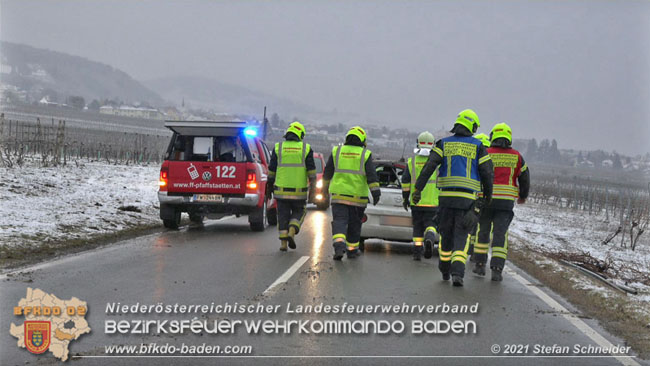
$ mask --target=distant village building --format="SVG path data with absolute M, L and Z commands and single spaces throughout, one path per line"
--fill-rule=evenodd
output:
M 576 166 L 577 165 L 578 166 L 590 168 L 594 168 L 595 166 L 596 165 L 592 162 L 588 160 L 584 160 L 577 162 Z
M 107 105 L 100 107 L 99 113 L 127 117 L 148 119 L 163 120 L 165 119 L 165 115 L 158 110 L 157 109 L 140 107 L 125 106 L 115 107 Z
M 66 104 L 62 104 L 54 102 L 49 101 L 49 96 L 46 96 L 42 98 L 41 99 L 39 102 L 40 105 L 47 106 L 51 106 L 55 107 L 62 106 L 67 106 Z
M 166 121 L 167 120 L 182 120 L 183 118 L 183 114 L 176 108 L 172 106 L 170 107 L 166 107 L 162 109 L 163 114 L 164 113 Z

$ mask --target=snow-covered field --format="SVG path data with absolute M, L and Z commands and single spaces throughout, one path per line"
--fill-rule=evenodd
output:
M 511 236 L 523 239 L 532 250 L 548 253 L 558 252 L 579 254 L 584 252 L 600 260 L 611 261 L 611 270 L 607 272 L 617 283 L 626 284 L 639 290 L 639 294 L 635 298 L 650 305 L 650 286 L 630 279 L 647 279 L 650 275 L 650 233 L 645 233 L 640 239 L 635 251 L 620 246 L 621 239 L 620 234 L 606 246 L 601 243 L 614 232 L 620 223 L 615 218 L 607 222 L 604 214 L 591 216 L 584 212 L 570 209 L 532 203 L 528 203 L 524 205 L 517 205 L 513 222 L 510 229 Z M 626 241 L 629 247 L 629 236 Z
M 70 162 L 67 166 L 42 168 L 35 161 L 28 161 L 23 167 L 5 168 L 0 167 L 0 236 L 0 246 L 37 246 L 45 242 L 59 242 L 64 240 L 91 237 L 97 234 L 105 234 L 145 224 L 159 223 L 158 215 L 157 182 L 159 174 L 159 165 L 140 166 L 111 165 L 97 162 L 74 163 Z
M 159 170 L 159 165 L 137 166 L 111 165 L 99 162 L 71 163 L 63 167 L 40 168 L 37 161 L 29 161 L 22 167 L 0 169 L 0 248 L 17 246 L 28 247 L 74 239 L 87 239 L 97 235 L 108 234 L 138 226 L 159 224 L 157 195 Z M 635 251 L 619 247 L 620 236 L 607 245 L 602 245 L 602 241 L 614 231 L 618 224 L 615 219 L 608 223 L 603 215 L 588 215 L 583 212 L 532 203 L 517 206 L 511 230 L 513 237 L 520 238 L 535 250 L 544 252 L 587 253 L 600 260 L 611 260 L 616 277 L 623 283 L 625 278 L 639 278 L 639 273 L 650 277 L 650 232 L 643 235 Z M 640 290 L 639 298 L 650 302 L 650 286 L 632 281 L 627 284 Z

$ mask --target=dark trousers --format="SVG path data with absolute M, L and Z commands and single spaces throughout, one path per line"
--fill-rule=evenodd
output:
M 365 207 L 361 207 L 336 203 L 332 203 L 332 214 L 333 218 L 332 223 L 332 237 L 334 241 L 342 238 L 346 243 L 348 250 L 353 250 L 358 248 L 359 244 L 361 229 L 361 220 L 365 211 Z
M 411 206 L 412 219 L 413 231 L 413 242 L 421 242 L 424 240 L 425 232 L 429 231 L 436 230 L 436 225 L 435 220 L 437 216 L 437 210 L 425 209 L 418 209 L 417 206 Z
M 479 226 L 478 239 L 475 245 L 474 252 L 474 257 L 477 263 L 486 263 L 490 246 L 490 233 L 492 230 L 492 258 L 490 263 L 490 267 L 498 270 L 503 270 L 507 257 L 508 243 L 508 229 L 515 213 L 511 210 L 506 210 L 487 208 L 482 210 L 479 222 Z
M 441 242 L 439 248 L 439 269 L 443 274 L 449 273 L 463 277 L 465 270 L 465 265 L 469 243 L 469 235 L 471 228 L 465 227 L 464 222 L 465 215 L 470 210 L 445 207 L 441 207 L 439 213 L 440 217 L 439 226 L 439 232 L 441 236 Z
M 306 212 L 306 200 L 277 199 L 278 229 L 280 233 L 280 238 L 286 237 L 290 225 L 296 228 L 296 233 L 298 233 L 303 222 Z
M 478 222 L 476 226 L 470 230 L 470 243 L 468 249 L 468 255 L 472 256 L 473 258 L 474 246 L 475 242 L 476 242 L 478 231 Z

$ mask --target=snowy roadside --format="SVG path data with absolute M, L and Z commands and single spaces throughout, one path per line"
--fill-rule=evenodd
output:
M 6 258 L 18 250 L 36 250 L 45 245 L 64 246 L 66 241 L 85 240 L 134 228 L 152 226 L 161 224 L 158 218 L 157 182 L 159 169 L 158 165 L 138 166 L 112 165 L 99 162 L 70 162 L 67 166 L 40 168 L 37 162 L 28 160 L 23 167 L 0 168 L 0 249 L 1 257 Z
M 650 328 L 650 287 L 647 283 L 650 279 L 650 238 L 642 236 L 635 251 L 620 246 L 620 239 L 603 246 L 603 240 L 616 230 L 619 221 L 607 222 L 604 215 L 588 215 L 581 211 L 532 203 L 516 206 L 514 219 L 510 229 L 510 242 L 509 259 L 545 285 L 577 306 L 588 316 L 598 319 L 603 326 L 611 332 L 625 339 L 643 359 L 650 358 L 650 339 L 647 335 Z M 618 284 L 624 284 L 637 290 L 639 294 L 626 294 L 569 266 L 562 264 L 552 257 L 571 255 L 581 257 L 585 253 L 592 257 L 607 263 L 608 268 L 605 275 Z
M 635 251 L 620 246 L 620 236 L 615 239 L 607 245 L 603 245 L 603 241 L 615 231 L 619 223 L 617 219 L 612 219 L 608 222 L 603 214 L 588 215 L 583 211 L 533 203 L 527 203 L 516 207 L 515 216 L 509 232 L 531 244 L 530 249 L 536 251 L 544 253 L 582 254 L 586 253 L 608 265 L 607 276 L 611 276 L 617 283 L 628 285 L 639 290 L 638 298 L 650 304 L 650 233 L 641 237 Z

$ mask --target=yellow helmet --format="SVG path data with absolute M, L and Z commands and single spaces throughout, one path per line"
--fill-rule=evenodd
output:
M 469 109 L 465 109 L 459 113 L 455 123 L 463 126 L 467 128 L 471 133 L 475 133 L 480 126 L 480 122 L 478 116 L 473 110 Z
M 288 133 L 293 133 L 297 136 L 302 140 L 304 138 L 306 131 L 304 127 L 300 122 L 296 121 L 294 121 L 294 122 L 290 124 L 286 131 L 285 136 L 287 132 Z
M 498 138 L 503 138 L 507 139 L 511 144 L 512 142 L 512 129 L 505 123 L 497 123 L 493 128 L 491 132 L 491 141 L 493 141 Z
M 474 136 L 476 139 L 480 140 L 485 147 L 490 147 L 490 140 L 489 136 L 483 133 L 481 133 Z
M 365 131 L 362 127 L 358 126 L 353 126 L 355 127 L 350 128 L 346 135 L 346 137 L 352 135 L 357 136 L 364 145 L 366 142 L 367 136 Z

